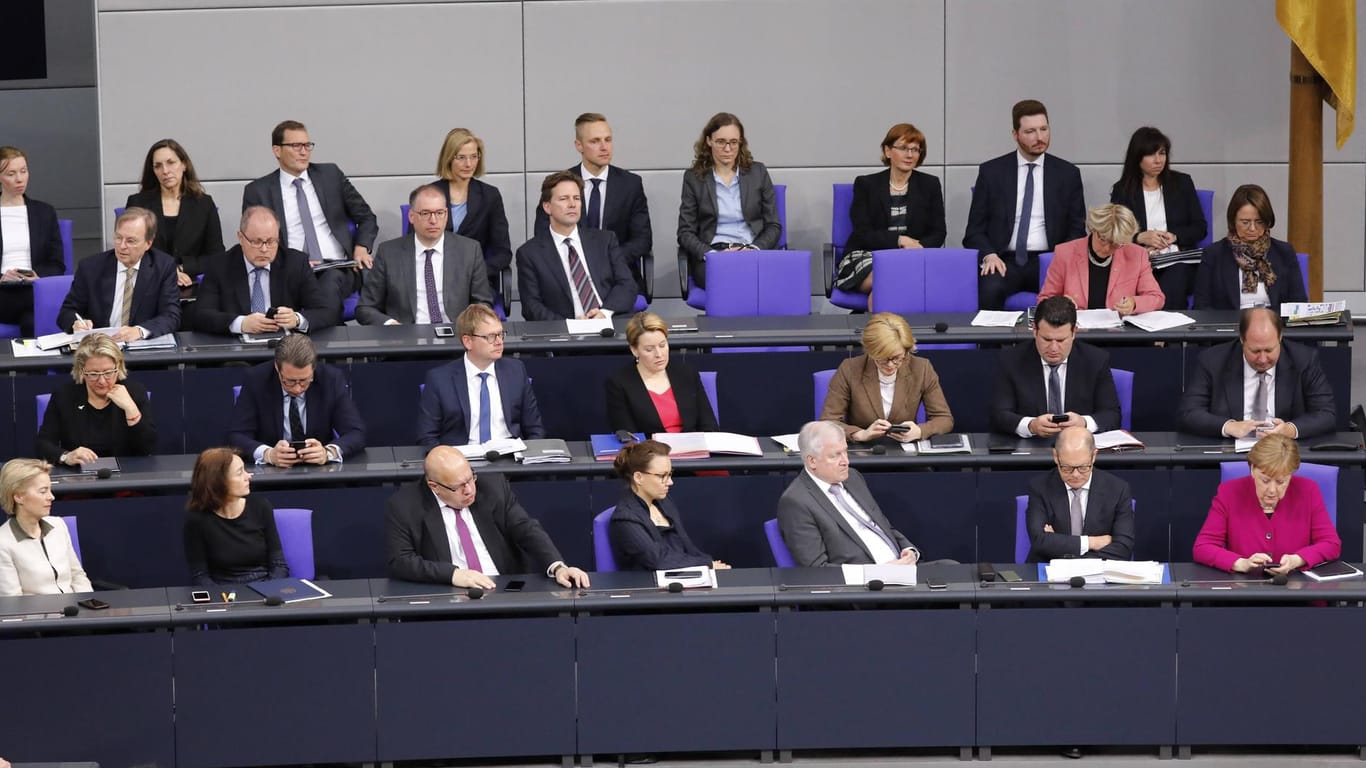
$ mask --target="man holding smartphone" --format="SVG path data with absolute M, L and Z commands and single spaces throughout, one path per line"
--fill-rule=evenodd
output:
M 1091 433 L 1119 428 L 1120 409 L 1107 352 L 1076 340 L 1076 309 L 1071 300 L 1061 295 L 1044 299 L 1037 307 L 1032 340 L 1001 352 L 991 413 L 992 431 L 1024 438 L 1054 436 L 1067 426 L 1083 424 Z

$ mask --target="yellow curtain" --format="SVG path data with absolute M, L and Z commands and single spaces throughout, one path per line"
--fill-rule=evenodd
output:
M 1353 131 L 1356 88 L 1356 27 L 1355 0 L 1277 0 L 1276 13 L 1279 24 L 1330 88 L 1329 103 L 1336 109 L 1336 138 L 1338 149 L 1343 146 Z

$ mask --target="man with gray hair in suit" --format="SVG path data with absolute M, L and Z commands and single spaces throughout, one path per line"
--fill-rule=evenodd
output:
M 356 319 L 362 325 L 425 324 L 451 323 L 471 303 L 491 304 L 493 299 L 480 246 L 477 241 L 446 230 L 449 212 L 444 194 L 436 187 L 429 184 L 416 188 L 410 195 L 408 217 L 410 233 L 378 245 L 374 267 L 364 282 L 356 310 Z
M 899 531 L 894 528 L 878 506 L 861 474 L 850 468 L 845 433 L 839 425 L 830 421 L 812 421 L 803 426 L 797 439 L 805 468 L 780 496 L 777 515 L 782 536 L 796 563 L 804 567 L 851 564 L 917 564 L 921 552 Z

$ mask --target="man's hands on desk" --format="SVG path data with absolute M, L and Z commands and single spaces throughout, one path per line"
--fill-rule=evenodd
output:
M 263 457 L 265 463 L 282 467 L 290 467 L 301 463 L 320 465 L 327 463 L 328 458 L 326 447 L 317 440 L 309 437 L 304 448 L 297 451 L 290 446 L 289 442 L 282 439 L 273 446 L 267 449 Z
M 1053 422 L 1053 414 L 1042 414 L 1030 420 L 1027 427 L 1033 435 L 1043 437 L 1054 436 L 1064 429 L 1075 424 L 1085 424 L 1084 420 L 1081 415 L 1070 411 L 1065 414 L 1068 418 L 1058 423 Z

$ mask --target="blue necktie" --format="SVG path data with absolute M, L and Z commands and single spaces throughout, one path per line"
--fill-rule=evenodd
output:
M 484 372 L 478 374 L 481 379 L 479 397 L 479 443 L 485 443 L 491 440 L 491 403 L 488 382 L 489 373 Z
M 1015 262 L 1018 266 L 1025 266 L 1028 256 L 1028 237 L 1032 215 L 1032 205 L 1034 193 L 1034 182 L 1033 171 L 1036 167 L 1036 163 L 1027 163 L 1027 175 L 1024 190 L 1019 222 L 1016 235 Z
M 250 303 L 250 307 L 251 313 L 259 313 L 264 314 L 267 308 L 267 305 L 261 280 L 263 274 L 267 271 L 261 267 L 257 267 L 252 270 L 252 281 Z
M 296 201 L 304 233 L 304 249 L 311 263 L 316 264 L 323 261 L 321 250 L 314 225 L 310 207 L 303 186 L 303 181 L 300 177 L 293 180 L 296 194 Z
M 602 180 L 597 178 L 590 179 L 592 187 L 589 197 L 587 209 L 587 227 L 593 229 L 601 229 L 601 194 L 599 188 Z

